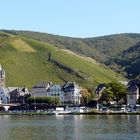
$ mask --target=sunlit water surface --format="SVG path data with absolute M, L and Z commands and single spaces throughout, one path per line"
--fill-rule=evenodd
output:
M 0 140 L 140 140 L 140 116 L 138 115 L 120 115 L 122 116 L 114 115 L 84 115 L 76 115 L 54 116 L 9 116 L 3 115 L 5 116 L 0 116 Z

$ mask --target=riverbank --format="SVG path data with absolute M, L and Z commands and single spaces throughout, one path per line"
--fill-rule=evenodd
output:
M 64 113 L 66 114 L 61 113 L 61 114 L 56 114 L 58 115 L 140 115 L 140 112 L 84 112 L 82 113 L 66 113 L 68 114 Z M 56 115 L 55 113 L 45 112 L 0 112 L 0 115 Z

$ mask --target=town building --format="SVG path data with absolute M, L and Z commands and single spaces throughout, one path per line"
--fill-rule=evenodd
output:
M 0 87 L 0 103 L 9 103 L 10 99 L 9 93 L 8 89 L 4 87 Z
M 132 80 L 128 83 L 128 87 L 127 100 L 127 105 L 131 106 L 129 107 L 134 107 L 137 103 L 138 100 L 140 96 L 140 80 Z
M 5 87 L 5 72 L 0 63 L 0 103 L 8 103 L 10 98 L 9 95 L 8 89 Z
M 52 84 L 51 82 L 43 82 L 39 83 L 33 86 L 31 90 L 31 92 L 32 96 L 37 97 L 47 96 L 47 91 L 50 87 Z
M 62 90 L 62 86 L 58 84 L 53 84 L 55 85 L 51 85 L 48 89 L 47 92 L 47 96 L 52 97 L 58 97 L 59 98 L 61 103 L 64 104 L 64 91 Z
M 68 104 L 79 105 L 81 102 L 81 95 L 82 97 L 81 93 L 81 89 L 78 84 L 74 83 L 76 82 L 71 82 L 69 81 L 67 82 L 66 82 L 62 88 L 62 89 L 64 92 L 64 104 Z
M 30 96 L 30 94 L 27 88 L 23 87 L 8 87 L 9 95 L 10 96 L 9 103 L 13 103 L 24 104 L 28 101 L 25 101 L 28 99 L 26 98 Z
M 46 96 L 51 97 L 59 97 L 61 104 L 63 105 L 67 104 L 78 105 L 81 103 L 81 89 L 76 83 L 72 82 L 69 81 L 62 85 L 56 84 L 52 84 L 51 82 L 47 83 L 46 82 L 40 83 L 32 87 L 31 91 L 31 95 L 35 97 L 42 97 Z

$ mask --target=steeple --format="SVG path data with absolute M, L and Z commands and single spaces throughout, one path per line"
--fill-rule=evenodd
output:
M 0 63 L 0 72 L 2 69 L 2 67 Z
M 1 63 L 0 65 L 0 87 L 5 86 L 5 72 L 2 68 Z

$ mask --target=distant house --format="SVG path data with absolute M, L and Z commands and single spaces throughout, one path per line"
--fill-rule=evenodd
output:
M 48 82 L 42 82 L 40 83 L 39 83 L 33 86 L 31 90 L 32 97 L 33 96 L 37 97 L 40 96 L 38 97 L 43 96 L 47 96 L 47 91 L 50 87 L 52 84 L 51 82 L 46 83 Z
M 128 87 L 127 100 L 127 105 L 132 106 L 130 107 L 134 107 L 136 105 L 138 98 L 139 100 L 140 94 L 140 81 L 138 80 L 132 80 L 128 83 Z
M 64 91 L 62 90 L 62 86 L 58 84 L 53 84 L 55 85 L 51 85 L 48 89 L 47 92 L 47 96 L 53 97 L 51 96 L 55 97 L 59 97 L 61 103 L 64 104 Z
M 26 103 L 26 97 L 29 96 L 30 96 L 30 94 L 27 88 L 23 87 L 8 87 L 10 99 L 9 98 L 9 103 L 17 103 L 22 104 Z
M 81 102 L 81 88 L 78 86 L 80 85 L 78 85 L 74 82 L 69 82 L 69 81 L 65 83 L 62 89 L 64 92 L 64 103 L 66 104 L 70 104 L 79 105 Z
M 18 98 L 19 94 L 18 91 L 18 87 L 8 87 L 8 89 L 10 97 L 10 103 L 18 103 Z

